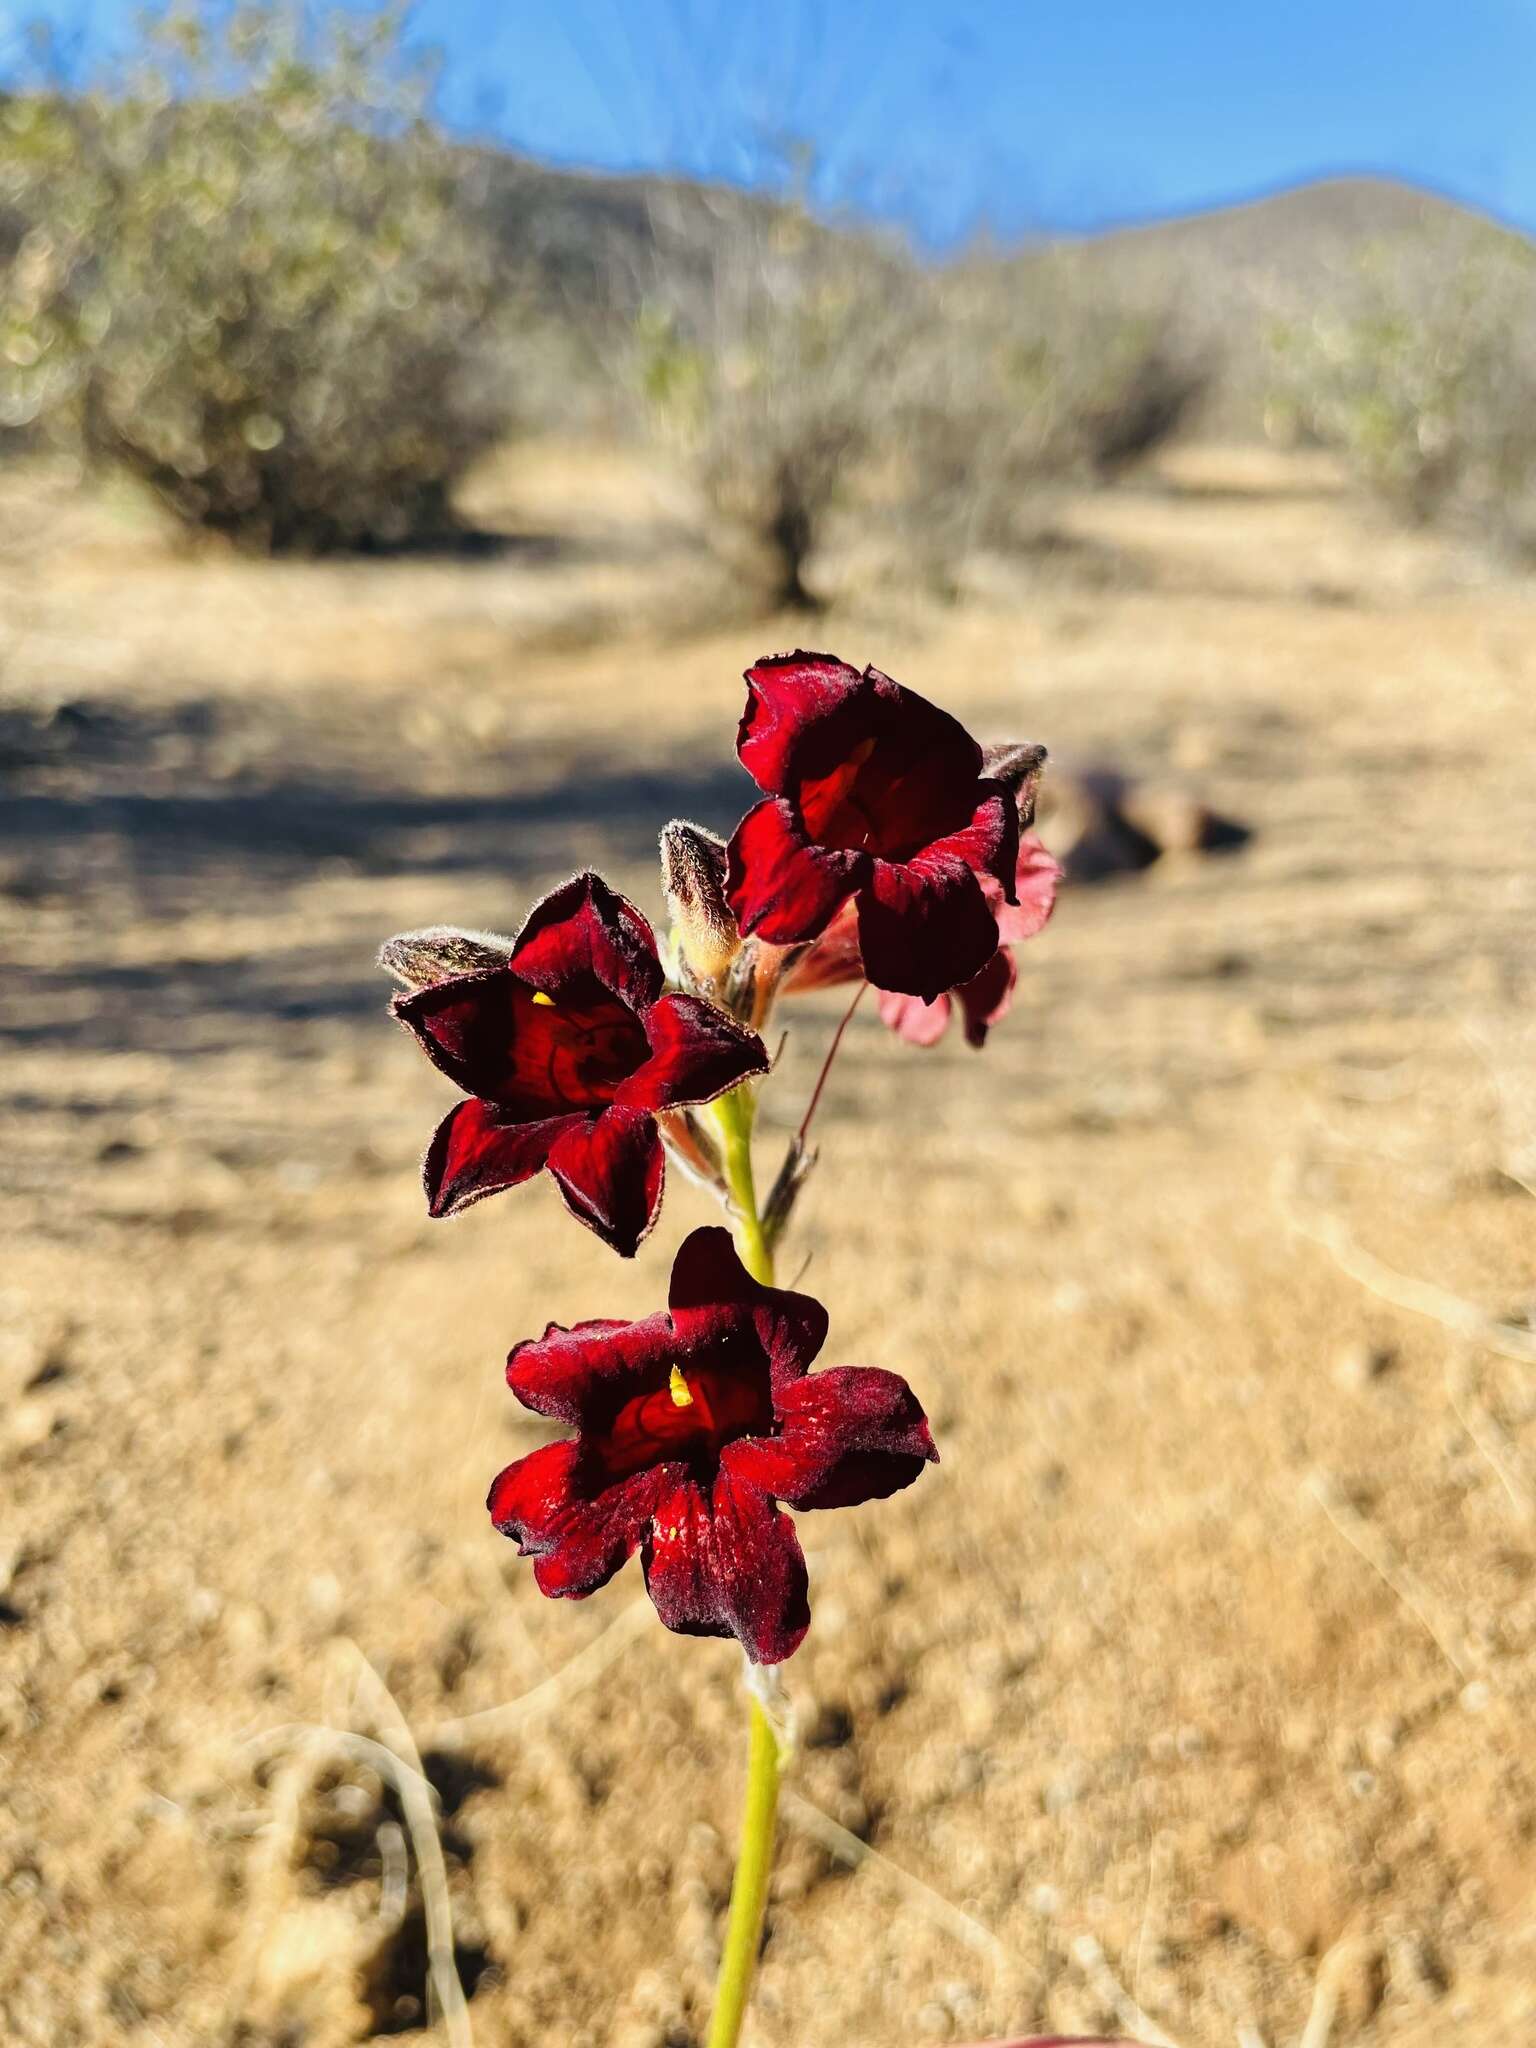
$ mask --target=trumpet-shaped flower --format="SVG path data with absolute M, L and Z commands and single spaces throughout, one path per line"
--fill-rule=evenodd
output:
M 887 1496 L 910 1483 L 936 1454 L 924 1413 L 904 1379 L 883 1370 L 853 1367 L 808 1372 L 826 1337 L 827 1312 L 811 1297 L 761 1285 L 748 1275 L 723 1228 L 703 1228 L 686 1238 L 673 1265 L 669 1309 L 636 1322 L 594 1321 L 549 1329 L 512 1350 L 507 1381 L 524 1406 L 570 1425 L 576 1433 L 525 1456 L 497 1476 L 487 1502 L 494 1524 L 533 1559 L 536 1582 L 549 1597 L 584 1597 L 606 1583 L 638 1548 L 649 1593 L 665 1626 L 682 1634 L 737 1637 L 756 1663 L 780 1663 L 797 1648 L 809 1624 L 806 1567 L 793 1524 L 776 1503 L 804 1509 L 844 1506 Z
M 587 871 L 537 903 L 503 961 L 474 940 L 491 964 L 418 985 L 394 999 L 394 1010 L 434 1064 L 468 1096 L 438 1126 L 423 1164 L 430 1213 L 442 1217 L 527 1180 L 547 1166 L 570 1212 L 624 1256 L 632 1255 L 659 1213 L 665 1163 L 656 1113 L 708 1101 L 768 1067 L 758 1036 L 708 999 L 666 991 L 654 935 L 643 915 Z M 385 947 L 386 965 L 404 959 L 418 981 L 431 969 L 425 957 L 454 935 L 426 934 Z M 448 946 L 444 957 L 465 957 L 465 948 Z
M 876 987 L 930 1001 L 979 973 L 998 947 L 997 920 L 980 878 L 989 875 L 1012 904 L 1020 825 L 1015 795 L 1005 782 L 985 775 L 981 748 L 955 719 L 873 667 L 860 672 L 827 655 L 798 653 L 762 661 L 746 672 L 749 695 L 738 733 L 738 755 L 766 796 L 740 823 L 729 846 L 728 895 L 743 932 L 786 947 L 817 939 L 851 899 L 865 972 Z

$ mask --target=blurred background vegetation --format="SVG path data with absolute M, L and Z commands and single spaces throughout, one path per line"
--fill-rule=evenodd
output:
M 817 556 L 841 533 L 862 569 L 957 592 L 978 557 L 1023 555 L 1040 539 L 1055 488 L 1116 481 L 1192 421 L 1336 448 L 1368 488 L 1411 521 L 1442 520 L 1505 551 L 1536 542 L 1535 274 L 1528 245 L 1451 207 L 1386 188 L 1361 222 L 1369 187 L 1311 188 L 1244 241 L 1237 215 L 1213 218 L 1199 242 L 1168 228 L 924 264 L 894 238 L 813 217 L 793 151 L 773 196 L 557 172 L 448 139 L 432 122 L 433 71 L 409 50 L 396 12 L 323 16 L 276 1 L 232 10 L 172 9 L 147 20 L 136 55 L 89 85 L 67 83 L 45 39 L 0 111 L 0 444 L 10 453 L 43 447 L 128 473 L 187 527 L 257 551 L 310 553 L 450 542 L 463 524 L 455 492 L 477 460 L 523 435 L 593 427 L 651 445 L 686 486 L 697 536 L 766 607 L 818 601 Z

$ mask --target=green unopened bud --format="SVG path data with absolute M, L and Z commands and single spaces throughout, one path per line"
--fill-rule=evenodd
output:
M 665 828 L 660 839 L 663 886 L 673 922 L 678 950 L 688 974 L 704 988 L 719 986 L 741 948 L 740 932 L 726 896 L 727 854 L 725 843 L 700 827 L 684 821 L 674 821 Z

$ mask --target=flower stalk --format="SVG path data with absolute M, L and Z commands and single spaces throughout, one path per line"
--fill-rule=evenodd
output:
M 740 1842 L 707 2048 L 736 2048 L 749 1999 L 760 1945 L 774 1850 L 779 1789 L 787 1751 L 755 1691 L 750 1696 L 750 1728 L 747 1783 Z
M 779 1789 L 786 1752 L 755 1690 L 751 1690 L 747 1780 L 737 1857 L 707 2048 L 736 2048 L 750 1997 L 760 1945 L 775 1846 Z M 774 1284 L 774 1259 L 757 1203 L 751 1147 L 756 1105 L 752 1086 L 746 1083 L 719 1099 L 713 1107 L 722 1140 L 722 1161 L 731 1204 L 737 1248 L 747 1271 L 763 1285 Z
M 569 1212 L 621 1257 L 633 1257 L 661 1210 L 667 1156 L 723 1202 L 732 1226 L 694 1229 L 675 1251 L 665 1307 L 637 1320 L 587 1319 L 515 1343 L 505 1371 L 515 1398 L 568 1431 L 513 1461 L 490 1484 L 491 1524 L 519 1547 L 545 1597 L 583 1599 L 638 1556 L 659 1621 L 678 1635 L 735 1638 L 746 1656 L 749 1727 L 745 1804 L 707 2048 L 738 2048 L 762 1943 L 782 1779 L 795 1743 L 778 1675 L 810 1628 L 809 1575 L 792 1514 L 853 1507 L 907 1488 L 938 1455 L 919 1399 L 900 1375 L 864 1365 L 813 1368 L 828 1334 L 828 1312 L 813 1296 L 774 1286 L 775 1251 L 817 1155 L 807 1141 L 835 1061 L 866 986 L 877 990 L 882 1020 L 914 1044 L 934 1044 L 954 1009 L 976 1047 L 1007 1008 L 1016 976 L 1010 948 L 1046 923 L 1061 871 L 1029 831 L 1043 749 L 982 750 L 955 719 L 877 670 L 801 652 L 767 658 L 750 669 L 736 752 L 764 795 L 727 843 L 680 819 L 661 833 L 662 880 L 671 922 L 664 936 L 593 871 L 585 869 L 535 904 L 514 940 L 442 925 L 396 936 L 380 961 L 403 987 L 393 1011 L 461 1097 L 433 1134 L 422 1170 L 429 1214 L 443 1218 L 548 1172 Z M 752 1155 L 759 1086 L 775 1067 L 762 1038 L 778 995 L 856 983 L 777 1175 L 760 1200 Z
M 770 1287 L 774 1281 L 774 1259 L 757 1202 L 751 1146 L 756 1106 L 755 1093 L 749 1082 L 724 1095 L 712 1107 L 722 1143 L 722 1162 L 731 1205 L 733 1232 L 743 1264 L 754 1279 Z

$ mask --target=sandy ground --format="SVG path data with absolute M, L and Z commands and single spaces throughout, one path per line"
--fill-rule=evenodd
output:
M 1202 794 L 1258 829 L 1248 850 L 1073 893 L 1027 959 L 1017 1010 L 985 1053 L 907 1050 L 861 1015 L 823 1107 L 823 1158 L 787 1256 L 831 1307 L 829 1360 L 907 1373 L 935 1416 L 944 1463 L 891 1503 L 807 1519 L 814 1629 L 788 1672 L 804 1735 L 750 2037 L 755 2048 L 859 2048 L 1112 2024 L 1204 2048 L 1336 2047 L 1504 2048 L 1536 2037 L 1536 1286 L 1531 754 L 1536 615 L 1529 593 L 1362 514 L 1314 464 L 1198 450 L 1153 486 L 1068 507 L 1054 570 L 962 612 L 870 597 L 816 625 L 815 638 L 892 670 L 994 735 Z M 659 1231 L 629 1267 L 566 1220 L 547 1181 L 439 1226 L 424 1217 L 415 1162 L 450 1093 L 384 1015 L 378 939 L 433 919 L 513 927 L 531 896 L 589 859 L 654 909 L 653 833 L 675 811 L 728 827 L 747 794 L 729 751 L 745 661 L 800 634 L 792 621 L 699 628 L 688 549 L 614 467 L 566 454 L 524 472 L 523 545 L 480 561 L 274 568 L 178 558 L 143 521 L 13 478 L 0 494 L 0 1979 L 5 2043 L 324 2048 L 426 2027 L 419 1868 L 377 1757 L 314 1727 L 401 1740 L 386 1685 L 442 1797 L 446 1885 L 479 2048 L 688 2048 L 700 2039 L 726 1890 L 741 1762 L 737 1655 L 656 1625 L 633 1568 L 585 1606 L 546 1604 L 481 1507 L 490 1474 L 540 1438 L 500 1381 L 506 1347 L 548 1319 L 648 1311 L 705 1199 L 675 1179 Z M 764 1107 L 766 1155 L 797 1118 L 837 1006 L 806 1004 Z M 1394 1273 L 1433 1283 L 1503 1322 L 1490 1345 L 1390 1302 Z M 839 1862 L 812 1808 L 875 1853 Z

